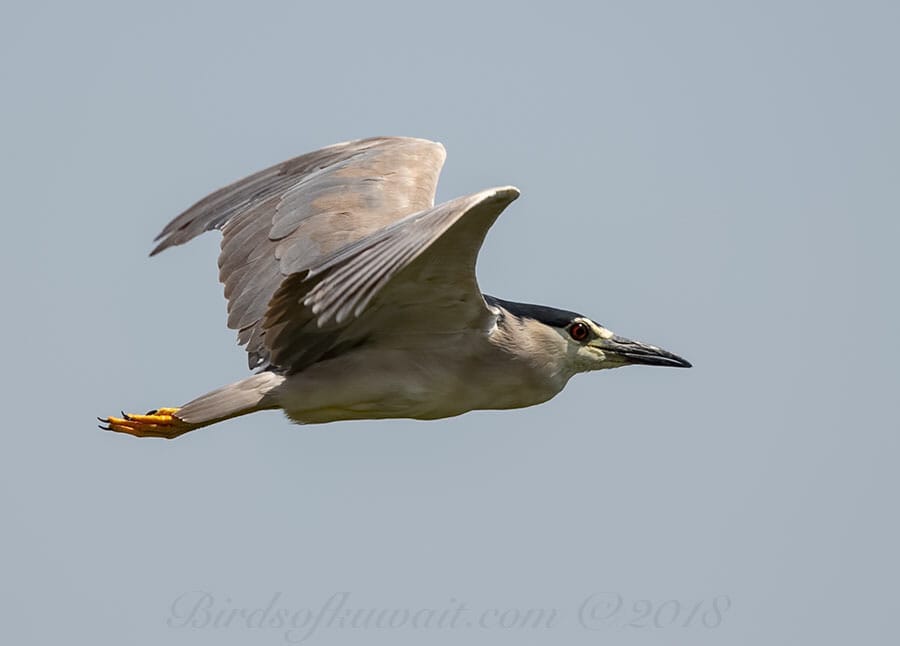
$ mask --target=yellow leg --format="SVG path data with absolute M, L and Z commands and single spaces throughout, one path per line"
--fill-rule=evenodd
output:
M 101 423 L 100 429 L 124 433 L 139 437 L 156 437 L 172 439 L 197 427 L 184 421 L 177 417 L 178 408 L 160 408 L 150 411 L 145 415 L 127 414 L 123 412 L 121 418 L 114 417 L 98 418 Z

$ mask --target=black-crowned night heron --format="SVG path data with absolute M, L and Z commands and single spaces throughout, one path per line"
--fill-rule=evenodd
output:
M 635 364 L 690 367 L 688 361 L 657 347 L 622 338 L 585 316 L 569 311 L 505 301 L 480 293 L 475 274 L 476 259 L 486 233 L 503 209 L 520 195 L 514 187 L 494 188 L 434 206 L 434 194 L 445 152 L 441 144 L 413 138 L 375 138 L 334 145 L 270 167 L 210 194 L 165 226 L 151 255 L 216 228 L 223 232 L 219 268 L 228 304 L 228 323 L 247 350 L 254 375 L 201 396 L 179 408 L 160 408 L 143 415 L 103 418 L 104 428 L 137 436 L 173 438 L 191 430 L 259 410 L 281 408 L 296 423 L 316 423 L 355 419 L 398 418 L 434 419 L 455 416 L 475 409 L 509 409 L 534 405 L 552 399 L 576 373 Z

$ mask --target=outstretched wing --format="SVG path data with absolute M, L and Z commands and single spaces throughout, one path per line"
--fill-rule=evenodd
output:
M 437 180 L 446 155 L 442 145 L 421 139 L 390 137 L 361 140 L 338 144 L 277 164 L 225 187 L 204 198 L 169 223 L 157 237 L 159 243 L 150 255 L 186 242 L 206 231 L 218 229 L 224 232 L 218 264 L 228 303 L 228 326 L 238 331 L 238 341 L 247 347 L 251 369 L 271 360 L 259 324 L 281 282 L 298 266 L 312 267 L 329 255 L 410 214 L 433 206 Z
M 492 189 L 451 201 L 407 217 L 306 266 L 295 265 L 273 297 L 261 325 L 271 362 L 289 373 L 298 372 L 314 362 L 356 346 L 391 335 L 428 334 L 436 337 L 490 327 L 496 312 L 484 301 L 475 276 L 476 259 L 487 231 L 506 206 L 520 195 L 514 187 Z

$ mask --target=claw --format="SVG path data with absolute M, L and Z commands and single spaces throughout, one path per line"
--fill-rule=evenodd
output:
M 105 418 L 97 418 L 102 424 L 98 427 L 102 429 L 129 434 L 138 437 L 157 437 L 171 439 L 198 427 L 180 419 L 176 415 L 178 408 L 159 408 L 146 415 L 138 415 L 122 412 L 122 418 L 109 417 Z

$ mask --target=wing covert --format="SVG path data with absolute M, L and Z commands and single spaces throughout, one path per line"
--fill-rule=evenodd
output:
M 445 158 L 444 147 L 437 143 L 413 138 L 390 137 L 361 140 L 334 145 L 275 165 L 233 183 L 205 197 L 169 223 L 157 237 L 158 243 L 150 255 L 186 242 L 208 230 L 221 229 L 223 236 L 218 264 L 228 303 L 228 326 L 238 331 L 238 340 L 248 351 L 251 369 L 270 360 L 259 323 L 273 295 L 294 266 L 307 266 L 407 215 L 432 206 L 438 177 Z
M 305 268 L 299 267 L 285 279 L 273 297 L 262 322 L 263 339 L 272 363 L 289 372 L 297 372 L 326 355 L 344 347 L 357 345 L 385 333 L 405 334 L 426 323 L 429 334 L 452 333 L 474 326 L 481 326 L 494 315 L 479 290 L 475 274 L 477 256 L 487 231 L 502 211 L 519 193 L 513 186 L 485 191 L 454 200 L 409 216 L 361 240 L 343 247 L 317 263 Z

